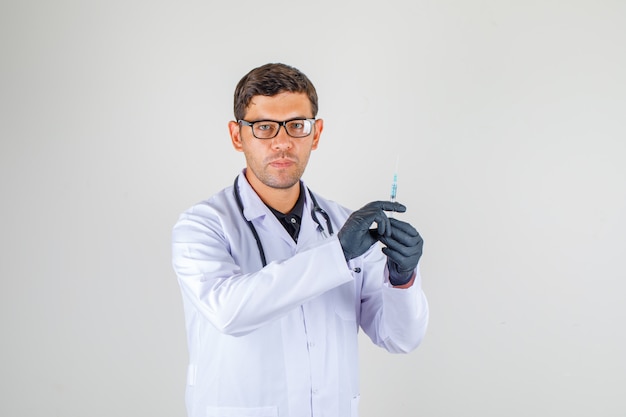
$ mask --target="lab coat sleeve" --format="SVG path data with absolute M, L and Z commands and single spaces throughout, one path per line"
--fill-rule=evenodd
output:
M 426 332 L 429 315 L 428 303 L 421 287 L 421 277 L 418 265 L 414 282 L 411 287 L 403 289 L 395 288 L 389 284 L 385 256 L 381 253 L 379 248 L 373 248 L 368 255 L 364 257 L 362 268 L 364 272 L 361 291 L 360 323 L 365 332 L 374 343 L 393 353 L 406 353 L 415 349 L 421 342 Z
M 336 236 L 325 239 L 288 259 L 271 263 L 256 272 L 244 273 L 231 254 L 231 250 L 242 250 L 230 247 L 237 244 L 226 239 L 218 216 L 195 215 L 192 211 L 182 214 L 173 231 L 173 265 L 186 303 L 191 303 L 200 314 L 221 332 L 236 336 L 246 334 L 286 314 L 291 310 L 331 289 L 353 280 Z M 258 253 L 248 253 L 247 257 L 258 256 Z

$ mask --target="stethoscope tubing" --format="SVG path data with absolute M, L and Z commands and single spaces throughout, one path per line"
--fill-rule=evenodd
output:
M 267 265 L 266 255 L 258 233 L 252 222 L 245 217 L 243 204 L 241 198 L 238 185 L 238 177 L 236 177 L 233 186 L 233 190 L 235 199 L 242 217 L 250 229 L 256 242 L 263 267 Z M 307 187 L 313 206 L 311 213 L 313 219 L 318 226 L 317 229 L 326 236 L 323 228 L 316 214 L 318 211 L 322 216 L 326 223 L 326 228 L 331 237 L 333 234 L 333 230 L 329 215 L 326 211 L 319 206 L 311 190 Z

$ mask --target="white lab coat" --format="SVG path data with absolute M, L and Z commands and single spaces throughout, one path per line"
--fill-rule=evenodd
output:
M 294 241 L 241 174 L 237 179 L 246 219 L 253 221 L 266 253 L 268 265 L 263 269 L 256 242 L 236 203 L 232 187 L 226 188 L 208 200 L 194 206 L 182 214 L 173 231 L 173 263 L 182 291 L 188 339 L 189 357 L 186 399 L 189 417 L 356 417 L 359 397 L 357 335 L 359 325 L 376 344 L 392 352 L 407 352 L 417 347 L 425 332 L 428 319 L 428 309 L 418 272 L 414 285 L 408 289 L 392 288 L 386 281 L 386 258 L 376 245 L 365 255 L 346 263 L 337 236 L 324 237 L 311 217 L 312 202 L 307 192 L 298 242 Z M 349 210 L 316 195 L 318 204 L 329 214 L 335 233 L 349 216 Z M 326 228 L 324 220 L 318 212 L 320 223 Z

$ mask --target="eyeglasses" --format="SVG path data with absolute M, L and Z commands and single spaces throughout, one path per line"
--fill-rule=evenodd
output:
M 281 127 L 284 127 L 288 135 L 294 138 L 301 138 L 309 136 L 312 131 L 315 119 L 307 119 L 297 118 L 280 122 L 271 120 L 263 120 L 252 122 L 241 120 L 237 121 L 242 125 L 251 126 L 254 137 L 258 139 L 271 139 L 277 136 Z

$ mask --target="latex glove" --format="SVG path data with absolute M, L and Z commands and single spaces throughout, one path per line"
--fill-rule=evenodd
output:
M 391 217 L 390 222 L 391 234 L 382 236 L 379 239 L 386 247 L 381 250 L 388 258 L 387 262 L 389 271 L 389 277 L 390 283 L 394 286 L 402 285 L 408 283 L 412 277 L 415 269 L 422 254 L 423 240 L 415 228 L 408 223 L 399 220 Z
M 377 201 L 369 203 L 360 209 L 351 214 L 339 232 L 338 237 L 347 261 L 363 254 L 375 243 L 379 240 L 381 236 L 387 236 L 391 237 L 391 223 L 384 211 L 391 211 L 402 212 L 406 211 L 406 207 L 399 203 L 384 201 Z M 374 222 L 378 223 L 375 229 L 369 229 Z

